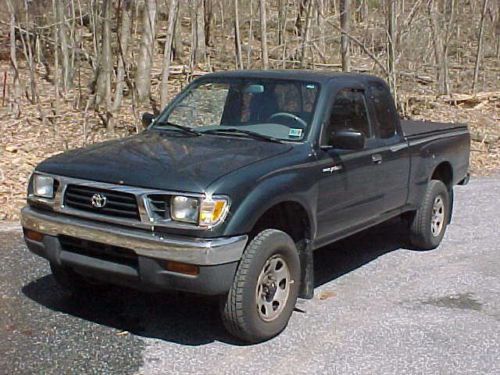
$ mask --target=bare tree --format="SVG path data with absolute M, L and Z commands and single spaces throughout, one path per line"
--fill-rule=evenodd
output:
M 127 66 L 126 57 L 127 56 L 131 24 L 131 10 L 132 0 L 121 0 L 120 2 L 119 19 L 120 23 L 118 39 L 118 61 L 116 81 L 115 94 L 112 109 L 113 111 L 117 111 L 121 105 L 125 83 L 125 78 Z
M 301 57 L 300 55 L 301 61 L 301 67 L 304 68 L 306 67 L 307 49 L 309 48 L 310 42 L 310 31 L 311 19 L 312 1 L 309 1 L 308 4 L 306 14 L 306 20 L 304 30 L 302 34 Z
M 297 36 L 302 36 L 303 30 L 302 31 L 303 25 L 302 20 L 304 13 L 307 9 L 308 5 L 307 5 L 310 0 L 299 0 L 298 6 L 298 10 L 296 19 L 295 24 L 295 30 L 297 34 Z
M 389 81 L 391 90 L 395 98 L 397 93 L 396 86 L 396 70 L 395 66 L 396 62 L 396 43 L 397 39 L 396 32 L 396 11 L 397 13 L 396 4 L 396 0 L 388 0 L 388 13 L 387 26 L 388 30 L 387 34 L 388 38 L 388 63 Z
M 249 0 L 249 28 L 248 32 L 247 51 L 247 68 L 251 67 L 252 58 L 252 54 L 253 32 L 253 19 L 254 13 L 253 15 L 254 4 L 253 0 Z
M 111 0 L 103 0 L 102 7 L 102 16 L 103 18 L 102 25 L 100 54 L 98 62 L 98 67 L 95 80 L 96 81 L 95 98 L 95 102 L 96 106 L 101 106 L 106 115 L 106 124 L 109 130 L 113 130 L 113 125 L 112 121 L 109 121 L 109 112 L 111 109 L 111 79 L 112 69 L 111 44 L 111 27 L 110 23 L 111 11 Z
M 241 46 L 240 26 L 239 23 L 239 2 L 238 0 L 234 0 L 234 29 L 235 45 L 235 49 L 236 65 L 237 69 L 243 69 L 242 51 Z
M 263 69 L 268 69 L 269 67 L 268 47 L 267 44 L 267 28 L 266 5 L 266 0 L 259 0 L 260 16 L 260 23 L 261 45 L 261 51 L 262 65 Z
M 13 78 L 12 89 L 10 95 L 10 109 L 18 118 L 21 114 L 20 110 L 19 99 L 20 95 L 19 72 L 17 60 L 16 47 L 16 39 L 15 35 L 16 29 L 16 24 L 15 9 L 13 4 L 11 0 L 7 0 L 7 5 L 10 16 L 10 28 L 9 32 L 10 36 L 10 68 L 11 74 Z
M 452 34 L 451 30 L 454 25 L 455 9 L 455 0 L 445 0 L 443 13 L 440 18 L 437 0 L 429 0 L 427 10 L 430 23 L 432 41 L 433 41 L 437 78 L 439 85 L 439 93 L 442 94 L 448 95 L 450 91 L 449 84 L 448 53 L 449 44 Z
M 322 59 L 326 62 L 325 56 L 326 50 L 326 28 L 325 26 L 326 0 L 317 0 L 317 25 L 319 33 L 319 53 L 322 55 Z
M 180 19 L 182 15 L 182 9 L 183 8 L 179 7 L 178 14 L 175 21 L 173 40 L 173 58 L 178 60 L 183 61 L 184 57 L 183 45 L 182 26 Z
M 204 33 L 205 39 L 204 41 L 206 46 L 208 47 L 213 45 L 212 38 L 212 34 L 211 29 L 212 31 L 213 13 L 213 0 L 204 0 Z
M 168 16 L 168 22 L 166 38 L 165 42 L 163 62 L 162 73 L 162 79 L 160 87 L 160 93 L 161 107 L 166 106 L 168 99 L 168 81 L 170 69 L 170 64 L 172 52 L 173 37 L 177 15 L 178 7 L 178 0 L 170 0 Z
M 59 116 L 59 85 L 60 87 L 59 80 L 59 44 L 57 27 L 53 27 L 54 49 L 54 58 L 55 70 L 54 79 L 55 95 L 55 99 L 53 103 L 54 107 L 54 112 L 55 116 Z M 53 13 L 56 14 L 56 6 L 57 8 L 56 0 L 52 0 Z M 90 104 L 90 99 L 89 102 Z
M 73 69 L 71 65 L 70 52 L 68 40 L 68 33 L 65 14 L 65 9 L 66 2 L 62 0 L 56 0 L 56 5 L 55 9 L 56 15 L 56 27 L 58 31 L 58 36 L 61 56 L 62 68 L 62 86 L 64 91 L 67 91 L 72 85 L 72 81 Z
M 350 34 L 350 25 L 351 17 L 350 4 L 350 0 L 340 0 L 340 26 L 342 31 L 341 36 L 341 47 L 342 69 L 345 72 L 351 72 L 350 49 L 350 40 L 348 35 Z
M 482 50 L 484 30 L 484 23 L 488 2 L 488 0 L 483 0 L 480 24 L 479 27 L 478 44 L 477 48 L 475 64 L 473 81 L 472 88 L 473 93 L 476 93 L 477 85 L 482 54 Z
M 141 4 L 142 32 L 138 59 L 137 64 L 137 70 L 135 80 L 135 84 L 137 92 L 137 98 L 139 102 L 144 102 L 149 98 L 151 86 L 151 70 L 154 53 L 155 27 L 156 21 L 156 15 L 157 9 L 156 4 L 156 0 L 143 0 Z
M 191 51 L 191 64 L 194 65 L 198 64 L 200 62 L 205 61 L 206 53 L 205 39 L 204 16 L 204 0 L 191 0 L 191 30 L 192 34 Z
M 23 48 L 24 57 L 28 67 L 30 80 L 30 96 L 26 91 L 26 95 L 29 99 L 32 105 L 37 102 L 36 84 L 34 56 L 33 55 L 32 41 L 33 37 L 30 33 L 26 31 L 20 30 L 20 33 L 19 33 Z M 28 3 L 27 0 L 24 0 L 25 18 L 26 25 L 29 27 L 30 23 Z

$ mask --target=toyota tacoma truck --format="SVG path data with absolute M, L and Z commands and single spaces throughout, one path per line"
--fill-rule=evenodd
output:
M 400 120 L 387 85 L 381 79 L 367 75 L 304 71 L 233 71 L 208 74 L 193 81 L 158 115 L 144 114 L 142 120 L 147 129 L 136 135 L 66 152 L 43 161 L 35 169 L 29 181 L 27 204 L 22 210 L 22 223 L 26 244 L 32 252 L 48 260 L 55 280 L 74 293 L 92 293 L 105 285 L 114 284 L 152 291 L 178 291 L 217 296 L 221 299 L 222 322 L 231 334 L 246 342 L 259 342 L 275 336 L 286 327 L 298 298 L 312 298 L 314 285 L 313 254 L 314 250 L 395 217 L 403 217 L 408 224 L 408 244 L 416 249 L 432 249 L 439 246 L 452 215 L 454 185 L 467 183 L 470 145 L 470 135 L 465 125 Z

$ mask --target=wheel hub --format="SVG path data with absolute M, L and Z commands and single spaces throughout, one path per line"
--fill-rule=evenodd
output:
M 272 301 L 277 291 L 277 286 L 275 282 L 271 279 L 268 279 L 266 283 L 263 286 L 263 293 L 264 291 L 266 301 L 268 302 Z
M 259 276 L 256 288 L 256 305 L 260 318 L 265 321 L 271 321 L 277 318 L 283 310 L 287 303 L 290 292 L 290 272 L 287 263 L 281 255 L 274 255 L 267 260 L 263 267 Z
M 444 226 L 445 216 L 445 208 L 443 198 L 439 194 L 435 199 L 433 204 L 431 220 L 431 231 L 433 236 L 436 237 L 440 235 Z

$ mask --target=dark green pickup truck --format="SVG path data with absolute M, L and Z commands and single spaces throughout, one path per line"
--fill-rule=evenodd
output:
M 403 217 L 409 224 L 409 241 L 414 248 L 430 249 L 438 246 L 451 219 L 454 185 L 467 183 L 470 140 L 466 125 L 400 121 L 386 84 L 374 76 L 303 71 L 242 71 L 208 74 L 192 82 L 157 116 L 146 114 L 142 117 L 148 129 L 137 135 L 67 152 L 48 159 L 37 166 L 30 180 L 28 191 L 28 204 L 22 211 L 22 223 L 29 250 L 49 260 L 56 281 L 75 292 L 92 292 L 110 283 L 154 291 L 175 290 L 221 297 L 223 323 L 232 334 L 251 343 L 274 337 L 286 327 L 298 297 L 313 298 L 313 250 L 397 216 Z

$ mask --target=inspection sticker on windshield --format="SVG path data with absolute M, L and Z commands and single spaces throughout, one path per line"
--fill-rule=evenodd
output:
M 302 135 L 302 129 L 291 128 L 289 131 L 289 136 L 292 137 L 301 137 Z

